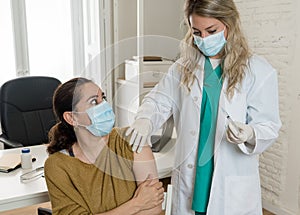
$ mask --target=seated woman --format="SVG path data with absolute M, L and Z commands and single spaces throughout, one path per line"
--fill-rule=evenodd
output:
M 48 158 L 45 163 L 45 176 L 52 206 L 53 214 L 128 214 L 160 214 L 163 198 L 163 192 L 162 183 L 158 181 L 155 161 L 150 147 L 144 147 L 141 153 L 132 152 L 131 147 L 124 135 L 125 130 L 120 128 L 113 128 L 115 117 L 110 105 L 104 100 L 102 91 L 96 84 L 89 80 L 82 78 L 74 78 L 59 86 L 54 93 L 53 106 L 58 122 L 49 133 Z

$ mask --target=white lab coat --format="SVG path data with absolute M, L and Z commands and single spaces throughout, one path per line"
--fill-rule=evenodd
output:
M 224 80 L 220 97 L 216 132 L 215 139 L 214 169 L 209 202 L 206 215 L 261 215 L 262 213 L 258 155 L 268 148 L 277 138 L 281 123 L 279 116 L 277 72 L 262 57 L 252 56 L 249 61 L 250 68 L 247 72 L 240 89 L 235 91 L 234 97 L 229 101 L 225 95 L 228 81 Z M 184 215 L 195 214 L 191 209 L 193 194 L 198 141 L 199 141 L 200 117 L 202 96 L 204 57 L 200 57 L 200 68 L 196 73 L 196 79 L 191 87 L 190 93 L 180 82 L 181 76 L 176 65 L 171 66 L 168 73 L 150 93 L 145 97 L 136 118 L 148 118 L 152 121 L 154 128 L 158 129 L 169 116 L 173 114 L 177 135 L 174 167 L 171 180 L 174 188 L 172 206 L 172 215 Z M 226 116 L 220 107 L 222 107 L 227 111 L 233 120 L 249 124 L 253 127 L 256 139 L 255 147 L 244 143 L 238 145 L 227 142 L 225 133 L 227 122 Z

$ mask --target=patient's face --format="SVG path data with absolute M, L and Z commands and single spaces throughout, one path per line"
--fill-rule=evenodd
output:
M 86 83 L 82 85 L 78 91 L 80 95 L 80 99 L 75 108 L 75 112 L 80 112 L 81 114 L 75 114 L 75 116 L 80 124 L 86 125 L 90 125 L 91 123 L 90 119 L 86 113 L 82 114 L 83 111 L 84 112 L 88 109 L 94 106 L 99 104 L 103 101 L 102 92 L 101 90 L 96 84 L 92 83 Z

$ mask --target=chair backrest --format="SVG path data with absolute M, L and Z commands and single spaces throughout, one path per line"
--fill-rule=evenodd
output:
M 29 76 L 18 78 L 8 81 L 2 85 L 0 92 L 0 104 L 2 133 L 9 140 L 20 142 L 25 146 L 46 143 L 48 140 L 48 132 L 55 123 L 56 121 L 53 113 L 52 104 L 52 98 L 55 90 L 61 82 L 57 78 L 38 76 Z

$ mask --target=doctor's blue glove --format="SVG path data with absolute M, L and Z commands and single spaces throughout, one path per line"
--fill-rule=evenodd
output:
M 143 146 L 147 144 L 151 145 L 150 139 L 152 131 L 152 124 L 150 120 L 145 118 L 141 118 L 136 120 L 135 120 L 132 125 L 128 128 L 125 134 L 127 136 L 132 133 L 129 143 L 131 146 L 132 144 L 132 151 L 137 151 L 135 152 L 140 153 L 142 150 Z
M 244 143 L 246 142 L 253 145 L 255 144 L 255 136 L 253 128 L 249 125 L 243 123 L 237 122 L 232 122 L 229 122 L 226 133 L 227 140 L 231 143 L 238 144 Z

